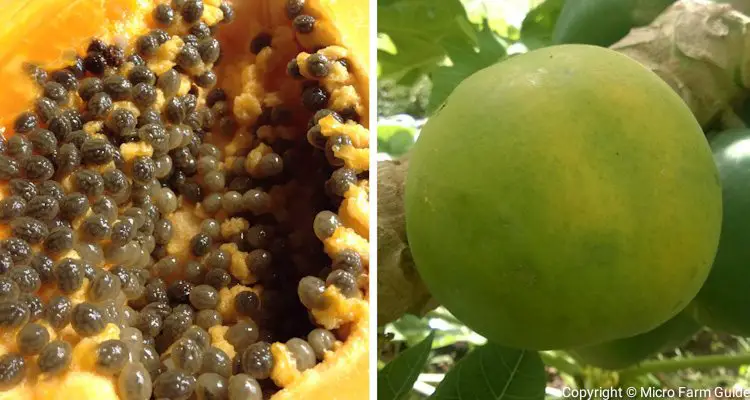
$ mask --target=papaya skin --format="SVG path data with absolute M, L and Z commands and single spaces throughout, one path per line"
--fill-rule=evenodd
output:
M 687 312 L 683 311 L 663 324 L 648 332 L 632 337 L 579 348 L 571 350 L 572 355 L 584 364 L 610 370 L 618 370 L 637 364 L 652 355 L 681 345 L 700 330 L 700 325 Z
M 721 196 L 718 175 L 704 134 L 689 109 L 667 84 L 636 62 L 612 50 L 582 45 L 563 45 L 532 51 L 479 71 L 461 83 L 438 112 L 428 121 L 411 153 L 406 186 L 406 224 L 409 244 L 418 270 L 434 297 L 467 325 L 497 344 L 537 350 L 577 347 L 637 335 L 657 327 L 684 309 L 697 293 L 708 275 L 717 247 L 721 222 Z
M 106 42 L 132 43 L 133 39 L 154 27 L 150 14 L 154 5 L 163 1 L 137 0 L 76 0 L 65 2 L 51 0 L 27 1 L 0 0 L 0 42 L 0 81 L 6 82 L 4 95 L 0 97 L 0 133 L 5 129 L 6 138 L 13 132 L 12 125 L 16 115 L 30 108 L 40 91 L 24 72 L 23 65 L 31 62 L 48 70 L 67 66 L 73 53 L 83 54 L 91 38 L 98 37 Z M 348 339 L 322 362 L 301 374 L 299 379 L 274 395 L 272 399 L 327 398 L 340 400 L 359 399 L 367 396 L 369 380 L 369 314 L 366 310 L 347 326 Z M 369 107 L 369 6 L 366 0 L 341 1 L 329 0 L 307 0 L 306 7 L 312 15 L 320 18 L 315 33 L 333 39 L 333 43 L 351 50 L 347 59 L 355 80 L 356 92 L 362 100 L 364 111 Z M 250 62 L 248 45 L 252 37 L 249 33 L 282 23 L 289 24 L 284 12 L 285 0 L 232 1 L 237 19 L 232 25 L 223 26 L 217 37 L 222 43 L 226 64 Z M 2 400 L 54 398 L 53 394 L 57 396 L 104 400 L 116 397 L 116 380 L 87 372 L 69 371 L 69 377 L 37 389 L 30 385 L 22 385 L 0 394 Z M 189 209 L 183 209 L 171 217 L 176 227 L 181 227 L 180 236 L 186 241 L 197 231 L 201 220 Z M 366 112 L 361 115 L 361 124 L 367 128 L 370 116 Z M 219 87 L 224 81 L 226 71 L 218 67 Z M 0 343 L 0 355 L 14 348 Z M 60 390 L 58 383 L 74 392 Z M 0 199 L 7 189 L 0 187 Z

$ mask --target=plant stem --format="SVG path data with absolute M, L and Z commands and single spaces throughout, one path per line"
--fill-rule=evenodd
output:
M 565 373 L 572 376 L 580 375 L 583 372 L 579 365 L 576 364 L 567 360 L 563 357 L 550 352 L 545 352 L 543 351 L 539 353 L 543 363 L 556 369 L 561 372 Z
M 687 357 L 675 359 L 650 361 L 645 362 L 637 366 L 620 371 L 620 376 L 623 381 L 625 377 L 630 378 L 650 373 L 661 372 L 671 372 L 691 368 L 733 367 L 750 364 L 750 353 L 745 353 L 734 355 L 714 355 L 691 357 Z

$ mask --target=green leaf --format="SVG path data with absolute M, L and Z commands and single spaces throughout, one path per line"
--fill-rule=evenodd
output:
M 552 41 L 552 34 L 563 7 L 565 0 L 547 0 L 531 11 L 526 16 L 521 27 L 521 40 L 524 44 L 530 50 L 550 45 Z
M 428 113 L 434 113 L 447 98 L 459 83 L 476 71 L 475 69 L 470 67 L 466 68 L 450 67 L 438 67 L 431 75 L 433 85 L 428 104 Z
M 378 6 L 388 6 L 401 0 L 378 0 Z
M 397 54 L 391 54 L 384 51 L 378 51 L 378 62 L 380 66 L 380 79 L 389 79 L 401 84 L 406 84 L 405 79 L 416 72 L 422 71 L 433 67 L 446 56 L 441 46 L 420 38 L 407 38 L 392 40 L 397 49 Z
M 378 33 L 376 45 L 378 50 L 391 54 L 396 54 L 397 50 L 391 39 L 388 35 L 382 33 Z
M 427 320 L 411 314 L 406 314 L 390 324 L 390 327 L 395 335 L 394 340 L 405 341 L 409 347 L 415 346 L 431 334 L 433 334 L 433 346 L 436 337 L 440 335 L 442 332 L 433 332 L 430 327 Z
M 470 43 L 454 38 L 445 38 L 441 43 L 445 49 L 452 63 L 452 66 L 439 66 L 431 75 L 433 85 L 428 106 L 428 111 L 433 112 L 440 106 L 459 83 L 475 72 L 498 62 L 505 58 L 507 54 L 506 49 L 508 44 L 493 32 L 485 19 L 481 28 L 476 30 L 478 49 L 473 47 Z
M 427 360 L 430 353 L 434 334 L 432 332 L 427 338 L 417 345 L 406 350 L 382 369 L 378 373 L 378 400 L 399 400 L 405 398 L 411 391 L 414 383 L 418 377 Z
M 505 6 L 494 0 L 460 0 L 465 8 L 470 21 L 475 24 L 481 24 L 484 19 L 487 19 L 491 28 L 496 32 L 507 35 L 513 27 L 506 19 L 508 6 Z M 515 7 L 521 6 L 516 4 Z
M 662 11 L 676 0 L 567 0 L 558 19 L 553 35 L 553 43 L 557 44 L 566 43 L 579 43 L 603 46 L 609 46 L 623 38 L 633 27 L 648 24 Z
M 458 363 L 446 376 L 430 399 L 435 400 L 475 399 L 542 400 L 545 395 L 546 375 L 543 364 L 538 353 L 525 350 L 512 349 L 489 343 L 472 352 Z
M 439 42 L 446 38 L 468 42 L 473 40 L 471 26 L 465 11 L 459 0 L 443 0 L 436 2 L 429 0 L 392 0 L 387 2 L 378 2 L 378 31 L 388 36 L 396 48 L 395 52 L 381 52 L 378 56 L 381 78 L 388 79 L 404 85 L 413 84 L 420 77 L 431 72 L 437 65 L 445 60 L 446 53 Z
M 481 29 L 477 31 L 477 39 L 479 51 L 477 54 L 484 63 L 485 67 L 493 64 L 505 58 L 507 54 L 507 47 L 511 44 L 495 33 L 495 32 L 490 26 L 488 20 L 484 20 Z
M 399 0 L 385 3 L 379 2 L 378 9 L 378 31 L 390 35 L 396 42 L 396 38 L 409 37 L 433 38 L 437 39 L 447 36 L 454 35 L 459 28 L 456 23 L 461 18 L 468 20 L 466 13 L 461 3 L 457 0 L 442 0 L 438 2 L 431 0 Z

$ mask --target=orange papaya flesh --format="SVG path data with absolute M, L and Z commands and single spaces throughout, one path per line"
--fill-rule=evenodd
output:
M 368 382 L 369 81 L 368 2 L 266 0 L 229 3 L 218 1 L 46 0 L 34 2 L 6 2 L 0 25 L 0 81 L 7 83 L 0 101 L 0 127 L 4 138 L 0 182 L 0 207 L 22 204 L 20 216 L 11 207 L 0 210 L 0 257 L 3 262 L 0 309 L 21 311 L 4 315 L 0 325 L 0 370 L 9 371 L 0 378 L 0 399 L 135 398 L 163 397 L 186 381 L 186 396 L 204 397 L 210 390 L 245 390 L 242 396 L 271 395 L 273 399 L 314 398 L 355 399 L 366 397 Z M 195 367 L 195 358 L 219 353 L 232 363 L 231 375 L 210 375 L 205 366 Z M 127 360 L 108 355 L 120 345 L 127 349 Z M 31 339 L 49 336 L 40 349 L 29 349 Z M 209 54 L 213 38 L 221 48 L 218 61 Z M 56 311 L 39 311 L 37 305 L 57 305 Z M 155 8 L 172 15 L 166 25 Z M 91 103 L 92 93 L 112 102 Z M 142 44 L 153 39 L 156 49 Z

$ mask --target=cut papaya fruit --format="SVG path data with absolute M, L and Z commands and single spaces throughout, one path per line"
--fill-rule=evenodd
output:
M 369 148 L 368 3 L 364 0 L 265 0 L 228 2 L 223 0 L 42 0 L 3 2 L 0 25 L 0 80 L 5 86 L 0 107 L 0 399 L 139 399 L 160 398 L 235 399 L 364 398 L 368 393 Z

